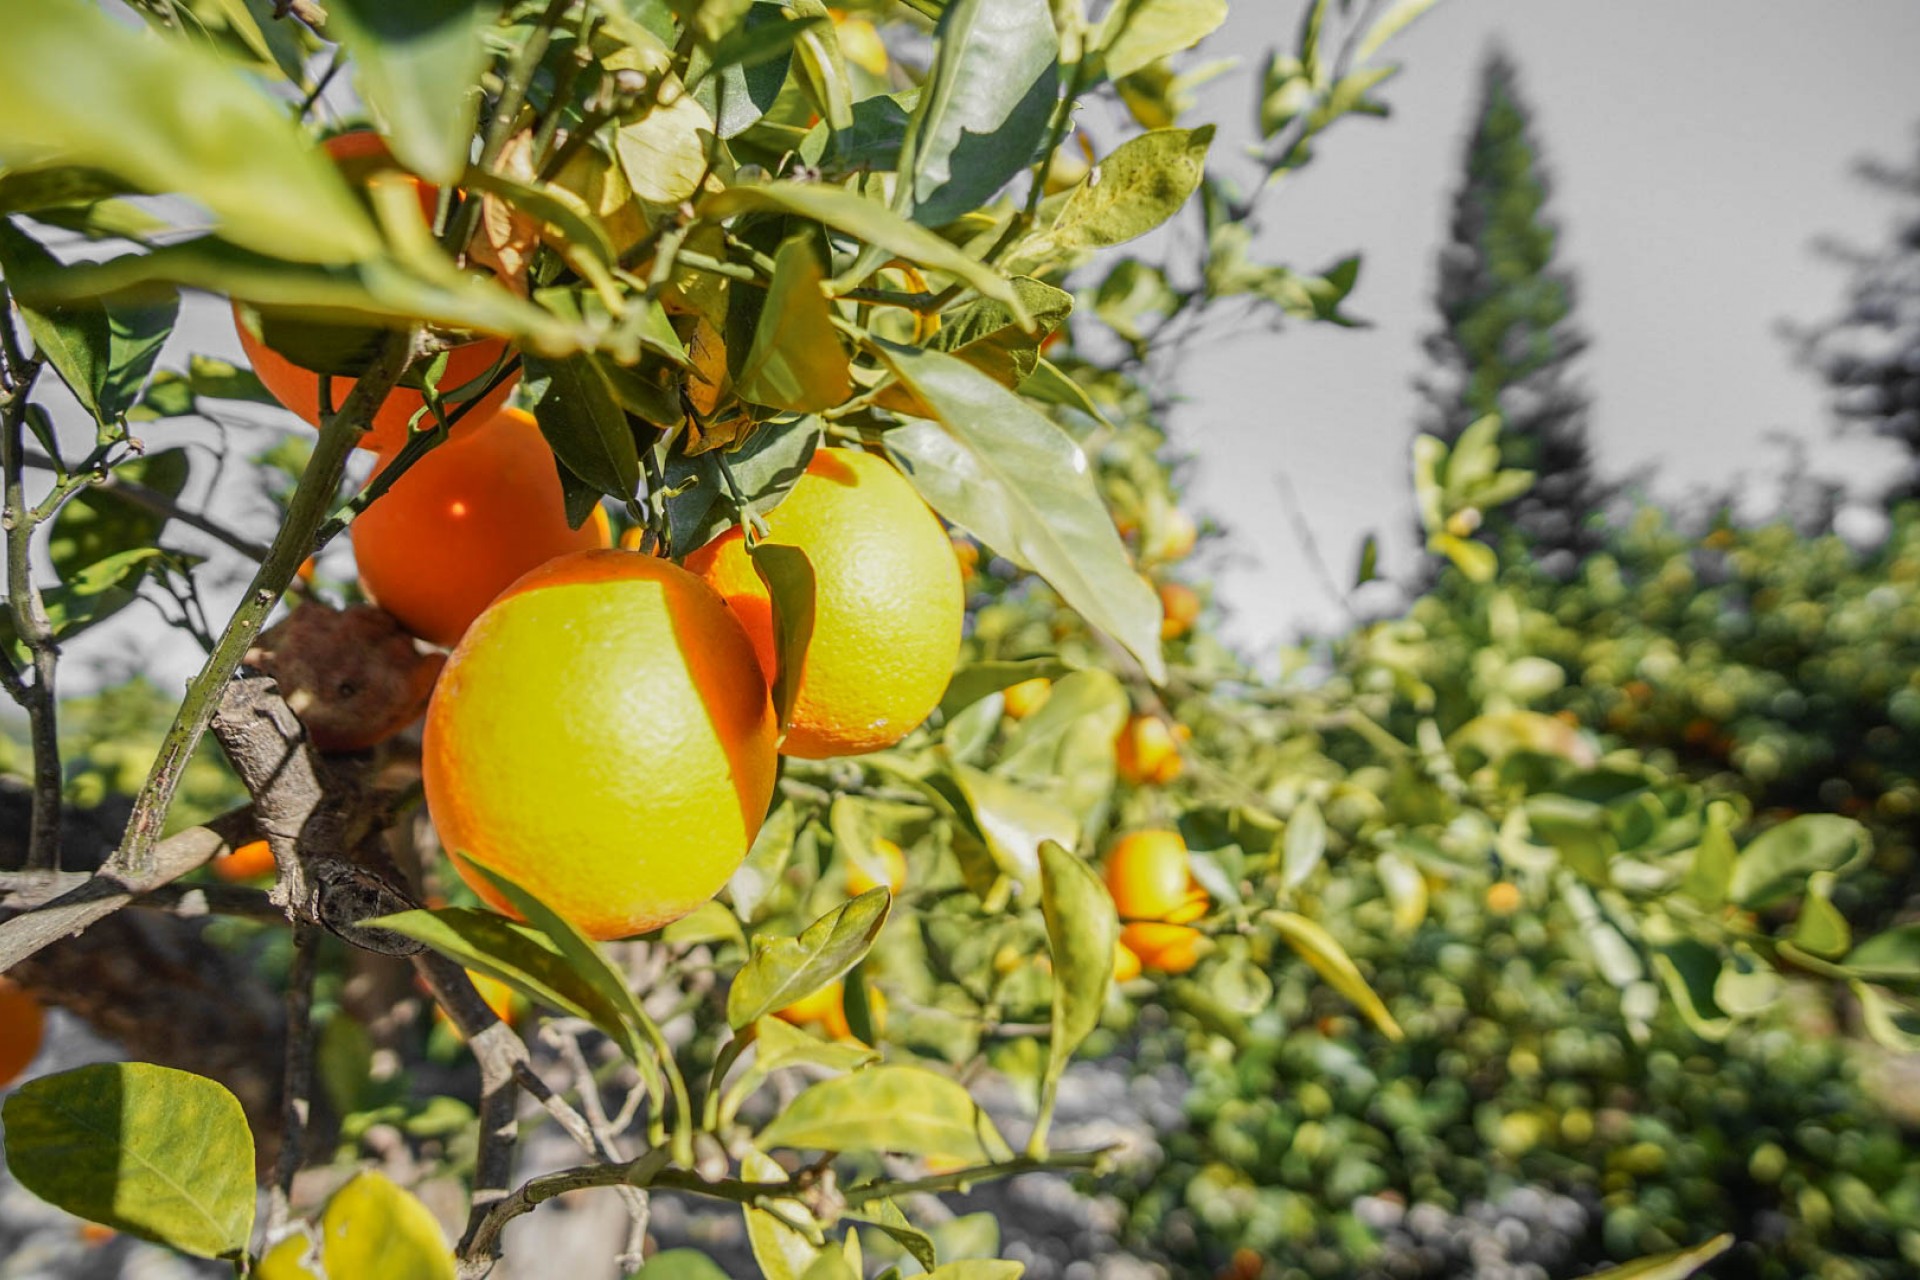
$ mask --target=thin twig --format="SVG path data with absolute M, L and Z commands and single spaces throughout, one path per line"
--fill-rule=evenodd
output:
M 560 1022 L 549 1022 L 542 1034 L 557 1048 L 577 1081 L 581 1107 L 604 1160 L 620 1161 L 616 1132 L 610 1125 L 600 1093 L 600 1088 L 579 1041 L 577 1028 Z M 643 1261 L 644 1244 L 649 1223 L 649 1203 L 646 1190 L 624 1185 L 619 1191 L 628 1208 L 630 1227 L 625 1247 L 615 1263 L 624 1271 L 637 1269 Z
M 1288 477 L 1283 471 L 1275 475 L 1275 483 L 1280 493 L 1283 507 L 1298 541 L 1318 582 L 1331 600 L 1341 608 L 1351 622 L 1358 623 L 1359 618 L 1347 595 L 1339 589 L 1337 582 L 1319 549 L 1317 541 Z

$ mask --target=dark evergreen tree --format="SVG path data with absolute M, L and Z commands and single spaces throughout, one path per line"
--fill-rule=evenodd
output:
M 1587 398 L 1568 368 L 1587 343 L 1573 322 L 1575 290 L 1572 274 L 1555 259 L 1560 230 L 1548 214 L 1549 185 L 1528 107 L 1518 93 L 1516 66 L 1510 57 L 1496 48 L 1483 63 L 1480 96 L 1464 158 L 1464 178 L 1454 198 L 1449 241 L 1440 254 L 1436 303 L 1443 323 L 1423 343 L 1436 368 L 1417 384 L 1428 403 L 1421 429 L 1451 442 L 1471 423 L 1491 411 L 1502 414 L 1502 465 L 1534 470 L 1537 482 L 1527 496 L 1491 515 L 1482 535 L 1497 542 L 1504 533 L 1516 533 L 1543 566 L 1562 574 L 1602 541 L 1595 517 L 1610 491 L 1596 474 L 1586 432 Z
M 1833 408 L 1844 423 L 1860 426 L 1900 443 L 1908 453 L 1909 467 L 1889 491 L 1889 501 L 1920 496 L 1920 156 L 1904 169 L 1872 163 L 1861 166 L 1865 181 L 1895 196 L 1902 206 L 1888 244 L 1876 251 L 1831 250 L 1834 256 L 1850 265 L 1852 273 L 1840 315 L 1798 336 L 1807 360 L 1833 389 Z

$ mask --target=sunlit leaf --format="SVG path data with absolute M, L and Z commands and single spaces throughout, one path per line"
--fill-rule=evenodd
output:
M 379 120 L 396 158 L 426 179 L 441 184 L 454 182 L 465 171 L 480 96 L 474 86 L 488 60 L 481 33 L 499 12 L 499 0 L 408 0 L 400 5 L 387 0 L 329 0 L 327 29 L 351 57 L 360 94 Z
M 798 548 L 761 541 L 751 548 L 750 554 L 755 572 L 767 589 L 772 604 L 776 654 L 778 666 L 771 693 L 778 723 L 783 733 L 790 724 L 802 680 L 807 652 L 813 636 L 815 617 L 815 575 L 805 552 Z
M 1261 917 L 1330 985 L 1353 1004 L 1389 1038 L 1399 1040 L 1405 1034 L 1342 946 L 1316 922 L 1291 912 L 1268 911 Z
M 832 408 L 847 399 L 852 389 L 848 355 L 837 337 L 832 310 L 822 289 L 824 277 L 810 237 L 803 233 L 788 238 L 776 252 L 773 275 L 749 351 L 734 382 L 737 395 L 751 403 L 802 413 Z
M 813 1085 L 768 1124 L 755 1139 L 760 1146 L 841 1152 L 887 1151 L 984 1163 L 1009 1158 L 1011 1153 L 991 1120 L 959 1083 L 921 1067 L 882 1065 L 868 1068 Z
M 847 902 L 815 920 L 796 937 L 756 938 L 751 956 L 734 979 L 728 994 L 727 1011 L 729 1025 L 737 1030 L 804 997 L 840 977 L 864 956 L 885 924 L 892 900 L 886 889 L 876 888 Z

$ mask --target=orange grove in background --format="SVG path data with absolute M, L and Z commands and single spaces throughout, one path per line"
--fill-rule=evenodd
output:
M 591 936 L 608 939 L 649 931 L 686 914 L 718 892 L 743 858 L 771 801 L 777 767 L 776 726 L 768 691 L 746 633 L 718 595 L 698 579 L 665 560 L 615 549 L 564 555 L 526 574 L 481 614 L 448 659 L 428 711 L 421 755 L 428 812 L 456 868 L 482 898 L 504 911 L 502 896 L 460 856 L 469 854 L 528 890 Z
M 1052 683 L 1049 678 L 1037 677 L 1008 686 L 1003 692 L 1005 714 L 1012 719 L 1023 719 L 1039 709 L 1050 698 Z
M 349 531 L 363 588 L 411 633 L 436 645 L 453 646 L 485 607 L 520 576 L 559 555 L 609 546 L 612 537 L 606 513 L 597 506 L 578 531 L 567 526 L 564 494 L 551 452 L 531 415 L 508 408 L 475 428 L 430 450 L 350 524 Z M 383 453 L 379 467 L 392 460 Z
M 1201 609 L 1200 597 L 1192 588 L 1182 583 L 1172 582 L 1162 584 L 1157 588 L 1163 611 L 1161 633 L 1162 639 L 1176 639 L 1188 633 L 1199 616 Z
M 0 1087 L 5 1087 L 21 1075 L 37 1055 L 44 1035 L 44 1012 L 36 999 L 12 980 L 0 975 Z
M 771 544 L 797 547 L 806 554 L 815 576 L 815 618 L 783 753 L 813 759 L 865 753 L 895 744 L 930 714 L 947 687 L 959 652 L 964 605 L 959 568 L 948 536 L 930 509 L 894 467 L 879 456 L 848 449 L 821 449 L 787 497 L 766 518 Z M 718 590 L 745 625 L 769 683 L 779 670 L 770 595 L 752 564 L 741 530 L 735 528 L 687 556 L 686 566 Z
M 217 878 L 229 882 L 245 881 L 273 875 L 276 869 L 275 860 L 267 841 L 263 839 L 245 843 L 216 858 L 209 866 Z
M 320 426 L 320 375 L 273 351 L 249 328 L 237 303 L 234 309 L 239 340 L 253 371 L 274 398 L 313 427 Z M 360 442 L 362 448 L 386 453 L 405 443 L 410 419 L 425 403 L 421 392 L 402 387 L 394 389 L 374 417 L 370 429 Z M 363 185 L 370 173 L 389 162 L 389 151 L 378 134 L 363 130 L 336 135 L 321 144 L 350 180 Z M 509 348 L 502 339 L 482 338 L 453 348 L 439 383 L 443 396 L 490 372 Z M 460 430 L 489 417 L 504 403 L 519 375 L 510 374 L 464 417 Z M 430 223 L 437 209 L 438 189 L 413 178 L 406 179 L 415 185 L 424 218 Z M 334 409 L 342 406 L 356 382 L 350 377 L 335 377 L 330 391 Z
M 1185 768 L 1179 745 L 1184 726 L 1169 727 L 1165 721 L 1155 716 L 1137 715 L 1129 718 L 1115 741 L 1116 765 L 1120 776 L 1132 785 L 1166 785 L 1177 779 Z

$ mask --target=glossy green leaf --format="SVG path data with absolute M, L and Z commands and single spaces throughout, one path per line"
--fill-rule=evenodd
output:
M 23 1084 L 4 1101 L 5 1161 L 12 1177 L 33 1194 L 81 1218 L 194 1255 L 211 1258 L 237 1258 L 245 1254 L 255 1217 L 254 1143 L 239 1101 L 221 1085 L 201 1076 L 149 1063 L 101 1063 L 40 1077 Z
M 815 575 L 805 552 L 798 548 L 761 541 L 749 550 L 755 572 L 767 589 L 772 606 L 774 636 L 778 667 L 771 691 L 777 721 L 783 733 L 789 727 L 802 680 L 807 652 L 812 639 L 815 619 Z
M 1651 967 L 1664 986 L 1683 1020 L 1694 1033 L 1711 1042 L 1723 1041 L 1732 1028 L 1732 1020 L 1718 1004 L 1715 989 L 1722 971 L 1722 957 L 1713 949 L 1695 940 L 1687 939 L 1670 946 L 1654 949 L 1651 955 Z
M 269 405 L 279 404 L 250 370 L 242 369 L 226 361 L 200 355 L 192 355 L 186 373 L 164 370 L 153 376 L 140 400 L 126 413 L 129 420 L 144 421 L 199 413 L 199 398 L 238 400 Z
M 842 188 L 787 182 L 734 185 L 702 200 L 698 208 L 702 217 L 721 220 L 752 212 L 780 212 L 818 221 L 892 254 L 951 275 L 986 296 L 1004 301 L 1024 320 L 1024 308 L 1008 279 L 923 227 L 908 221 L 879 203 Z
M 118 612 L 136 599 L 136 591 L 145 574 L 171 559 L 169 553 L 155 546 L 139 546 L 97 559 L 70 573 L 58 586 L 41 589 L 42 603 L 55 640 L 68 639 Z M 0 644 L 16 648 L 16 656 L 25 661 L 24 651 L 19 649 L 11 611 L 0 611 Z
M 1116 777 L 1116 741 L 1129 715 L 1129 701 L 1120 681 L 1103 670 L 1069 672 L 1056 680 L 1044 705 L 1018 723 L 992 772 L 1011 781 L 1043 792 L 1077 816 L 1084 841 L 1094 841 L 1106 821 Z
M 766 899 L 778 886 L 781 875 L 793 853 L 799 824 L 793 804 L 783 798 L 765 819 L 740 867 L 736 869 L 729 881 L 728 894 L 740 919 L 749 922 L 754 920 Z
M 874 95 L 853 104 L 851 127 L 832 131 L 823 120 L 809 131 L 799 147 L 800 157 L 806 164 L 831 167 L 834 172 L 893 171 L 906 137 L 919 90 L 913 89 L 895 94 Z
M 960 763 L 952 766 L 952 776 L 964 796 L 972 817 L 999 869 L 1021 883 L 1031 883 L 1040 873 L 1040 847 L 1049 840 L 1070 846 L 1078 842 L 1080 825 L 1074 814 L 1052 798 L 1031 789 Z
M 1870 1039 L 1880 1046 L 1905 1055 L 1920 1053 L 1920 1034 L 1913 1029 L 1913 1010 L 1895 1005 L 1879 988 L 1863 981 L 1853 979 L 1848 985 L 1859 1005 L 1861 1021 Z
M 415 940 L 465 968 L 493 977 L 515 989 L 537 1004 L 584 1019 L 600 1029 L 632 1056 L 642 1051 L 633 1030 L 624 1023 L 616 1006 L 588 977 L 578 971 L 547 936 L 534 927 L 512 921 L 490 911 L 451 907 L 434 910 L 414 910 L 369 920 L 365 926 L 389 930 Z
M 736 915 L 717 900 L 711 899 L 702 903 L 687 915 L 666 925 L 661 932 L 661 941 L 671 946 L 687 946 L 710 943 L 745 945 L 745 934 Z
M 1374 22 L 1356 48 L 1354 62 L 1362 65 L 1392 38 L 1435 5 L 1436 0 L 1395 0 Z
M 827 1040 L 792 1025 L 777 1017 L 767 1016 L 755 1021 L 754 1070 L 764 1074 L 784 1068 L 804 1065 L 842 1072 L 858 1068 L 878 1060 L 878 1053 L 864 1043 L 848 1040 Z
M 828 12 L 821 0 L 792 0 L 794 13 L 801 19 L 817 19 L 799 32 L 793 47 L 793 63 L 796 83 L 822 119 L 833 129 L 852 128 L 853 88 L 835 28 L 831 22 L 817 21 L 828 17 Z
M 1818 871 L 1843 872 L 1871 853 L 1871 838 L 1863 827 L 1854 820 L 1830 814 L 1806 814 L 1789 819 L 1756 837 L 1737 855 L 1728 895 L 1741 906 L 1755 908 L 1771 905 L 1802 891 L 1809 876 Z
M 799 1199 L 777 1198 L 770 1203 L 779 1215 L 752 1204 L 742 1206 L 750 1246 L 764 1280 L 800 1280 L 823 1251 L 789 1223 L 818 1227 L 814 1217 Z M 788 1174 L 778 1163 L 758 1149 L 747 1151 L 741 1163 L 742 1179 L 754 1182 L 785 1182 Z
M 924 1269 L 931 1270 L 937 1268 L 937 1250 L 930 1235 L 914 1227 L 891 1198 L 867 1202 L 846 1214 L 848 1219 L 870 1227 L 885 1234 L 898 1244 Z
M 1133 73 L 1158 60 L 1190 49 L 1217 29 L 1228 15 L 1225 0 L 1116 0 L 1092 40 L 1107 77 L 1116 80 Z
M 1125 645 L 1155 682 L 1166 678 L 1160 647 L 1161 610 L 1154 589 L 1135 571 L 1093 480 L 1086 453 L 1060 428 L 982 372 L 949 355 L 883 344 L 879 354 L 907 387 L 932 410 L 933 416 L 889 431 L 883 439 L 918 491 L 938 512 L 974 534 L 1001 555 L 1040 574 L 1087 621 Z
M 939 226 L 987 203 L 1002 186 L 1033 162 L 1048 127 L 1059 93 L 1058 40 L 1047 0 L 952 0 L 936 27 L 934 59 L 910 123 L 898 168 L 909 179 L 896 187 L 895 207 L 924 225 Z
M 1054 286 L 1022 276 L 1012 281 L 1035 325 L 1031 333 L 1020 328 L 1009 308 L 994 300 L 980 299 L 946 318 L 927 344 L 931 349 L 946 351 L 982 370 L 1004 385 L 1016 388 L 1032 375 L 1039 364 L 1041 344 L 1066 321 L 1073 308 L 1072 295 Z
M 523 383 L 524 393 L 533 399 L 535 418 L 554 453 L 574 474 L 603 493 L 623 501 L 633 496 L 640 482 L 640 462 L 632 430 L 610 380 L 596 356 L 582 354 L 555 361 L 525 356 Z
M 864 957 L 886 923 L 892 899 L 884 888 L 876 888 L 847 902 L 815 920 L 796 937 L 757 938 L 750 957 L 734 979 L 728 995 L 727 1010 L 729 1025 L 737 1030 L 796 1001 L 840 977 Z
M 1591 1273 L 1587 1280 L 1682 1280 L 1730 1249 L 1735 1242 L 1731 1234 L 1720 1234 L 1700 1245 L 1685 1249 L 1671 1251 L 1600 1271 Z
M 655 1253 L 629 1280 L 731 1280 L 726 1271 L 704 1254 L 690 1248 L 674 1248 Z
M 993 1259 L 961 1259 L 938 1266 L 928 1273 L 924 1280 L 1017 1280 L 1024 1272 L 1024 1264 L 1012 1261 Z
M 97 168 L 148 194 L 179 193 L 210 211 L 220 232 L 239 245 L 298 262 L 347 263 L 375 257 L 381 250 L 381 236 L 328 159 L 307 141 L 281 104 L 267 97 L 217 56 L 188 40 L 154 38 L 131 29 L 84 0 L 3 0 L 0 8 L 0 135 L 0 166 L 20 169 L 60 163 Z
M 886 1151 L 983 1163 L 1008 1159 L 1011 1153 L 993 1123 L 962 1086 L 951 1079 L 920 1067 L 881 1065 L 820 1082 L 805 1090 L 755 1138 L 760 1146 L 838 1152 Z
M 1288 819 L 1285 830 L 1282 863 L 1282 891 L 1290 891 L 1304 882 L 1323 861 L 1327 840 L 1327 828 L 1318 803 L 1310 797 L 1300 802 Z
M 1830 872 L 1815 872 L 1809 879 L 1792 935 L 1794 945 L 1811 954 L 1827 959 L 1836 959 L 1847 952 L 1852 942 L 1851 929 L 1845 917 L 1830 900 L 1835 876 Z
M 1193 129 L 1162 129 L 1131 138 L 1105 157 L 1068 195 L 1053 223 L 1024 255 L 1045 251 L 1073 253 L 1102 249 L 1134 240 L 1170 220 L 1200 186 L 1213 133 L 1212 125 Z
M 35 347 L 87 411 L 97 419 L 105 417 L 101 403 L 110 368 L 112 335 L 106 308 L 91 300 L 44 307 L 20 304 L 19 314 Z M 0 274 L 13 281 L 25 274 L 60 270 L 58 259 L 6 219 L 0 219 Z
M 1384 1003 L 1373 990 L 1343 947 L 1316 922 L 1291 912 L 1267 911 L 1261 917 L 1332 987 L 1353 1004 L 1389 1038 L 1399 1041 L 1404 1034 Z
M 849 358 L 836 333 L 832 309 L 822 288 L 825 278 L 813 248 L 812 237 L 804 233 L 789 237 L 776 252 L 773 274 L 748 353 L 735 380 L 736 393 L 747 402 L 804 414 L 835 407 L 848 398 L 852 391 Z
M 1028 399 L 1072 409 L 1109 428 L 1113 425 L 1081 385 L 1050 360 L 1042 357 L 1036 361 L 1034 369 L 1019 385 L 1019 392 Z
M 773 0 L 760 0 L 743 13 L 740 25 L 710 46 L 697 46 L 688 68 L 688 85 L 699 103 L 715 121 L 720 139 L 734 138 L 761 119 L 773 105 L 787 79 L 795 41 L 806 27 L 822 21 L 791 18 L 787 9 Z
M 177 294 L 169 294 L 150 304 L 141 306 L 115 305 L 107 306 L 110 360 L 98 404 L 102 415 L 110 421 L 126 414 L 141 397 L 158 358 L 177 321 L 181 304 Z
M 1045 841 L 1040 848 L 1041 901 L 1053 974 L 1048 1057 L 1043 1086 L 1050 1095 L 1074 1053 L 1098 1025 L 1112 979 L 1114 949 L 1120 933 L 1116 907 L 1101 877 L 1090 864 L 1053 841 Z
M 329 0 L 328 29 L 351 57 L 360 95 L 381 122 L 396 159 L 431 182 L 452 184 L 466 169 L 479 99 L 475 84 L 489 59 L 481 35 L 498 13 L 498 0 L 408 0 L 400 5 L 385 0 Z
M 1072 670 L 1055 658 L 1037 658 L 1014 661 L 992 661 L 972 663 L 955 671 L 940 704 L 941 714 L 949 718 L 991 694 L 1032 678 L 1057 679 Z
M 1908 924 L 1890 928 L 1863 941 L 1848 954 L 1843 963 L 1847 969 L 1875 980 L 1920 980 L 1920 924 Z

